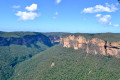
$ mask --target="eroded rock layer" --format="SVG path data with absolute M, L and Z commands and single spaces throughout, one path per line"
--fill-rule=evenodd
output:
M 120 58 L 120 41 L 116 42 L 110 42 L 102 40 L 98 38 L 93 38 L 89 40 L 86 40 L 86 38 L 82 36 L 77 36 L 79 37 L 71 36 L 72 35 L 64 37 L 62 38 L 61 36 L 60 40 L 60 44 L 64 45 L 63 46 L 63 47 L 67 47 L 68 48 L 72 47 L 76 50 L 80 48 L 84 49 L 87 53 L 98 54 L 106 55 L 110 55 Z

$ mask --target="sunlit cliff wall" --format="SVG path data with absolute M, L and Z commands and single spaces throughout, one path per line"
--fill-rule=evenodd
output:
M 64 45 L 63 46 L 63 47 L 67 47 L 68 48 L 72 47 L 76 50 L 80 49 L 78 48 L 84 49 L 87 53 L 98 54 L 106 55 L 110 55 L 120 58 L 120 41 L 116 42 L 110 42 L 102 40 L 98 38 L 93 38 L 89 40 L 86 40 L 86 38 L 82 36 L 79 36 L 77 37 L 69 35 L 70 36 L 62 37 L 60 39 L 60 44 Z

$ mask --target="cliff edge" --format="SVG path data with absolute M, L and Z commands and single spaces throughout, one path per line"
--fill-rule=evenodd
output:
M 60 44 L 64 45 L 62 46 L 68 48 L 72 47 L 76 50 L 80 49 L 79 48 L 83 49 L 88 53 L 96 54 L 109 55 L 114 56 L 118 58 L 120 58 L 120 41 L 114 42 L 110 42 L 102 40 L 98 38 L 93 38 L 89 40 L 88 41 L 85 37 L 81 36 L 76 37 L 73 35 L 74 36 L 68 35 L 70 36 L 62 37 L 60 39 Z

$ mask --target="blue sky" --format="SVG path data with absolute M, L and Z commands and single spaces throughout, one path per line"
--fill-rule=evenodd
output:
M 0 5 L 0 31 L 9 31 L 7 32 L 14 31 L 26 31 L 45 32 L 69 32 L 76 33 L 74 32 L 85 33 L 98 33 L 107 32 L 120 33 L 120 4 L 117 3 L 117 0 L 1 0 Z

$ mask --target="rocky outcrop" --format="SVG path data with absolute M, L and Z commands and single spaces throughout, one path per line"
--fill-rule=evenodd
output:
M 86 40 L 86 38 L 82 36 L 77 36 L 79 37 L 71 36 L 72 35 L 64 37 L 62 38 L 61 36 L 60 40 L 60 44 L 64 45 L 63 46 L 63 47 L 67 47 L 68 48 L 72 47 L 76 50 L 80 48 L 84 49 L 87 53 L 97 54 L 108 55 L 116 56 L 116 57 L 120 58 L 120 41 L 116 42 L 110 42 L 102 40 L 98 38 L 93 38 L 89 40 Z
M 58 44 L 60 41 L 60 37 L 56 35 L 49 35 L 48 38 L 50 39 L 51 43 L 56 44 Z

